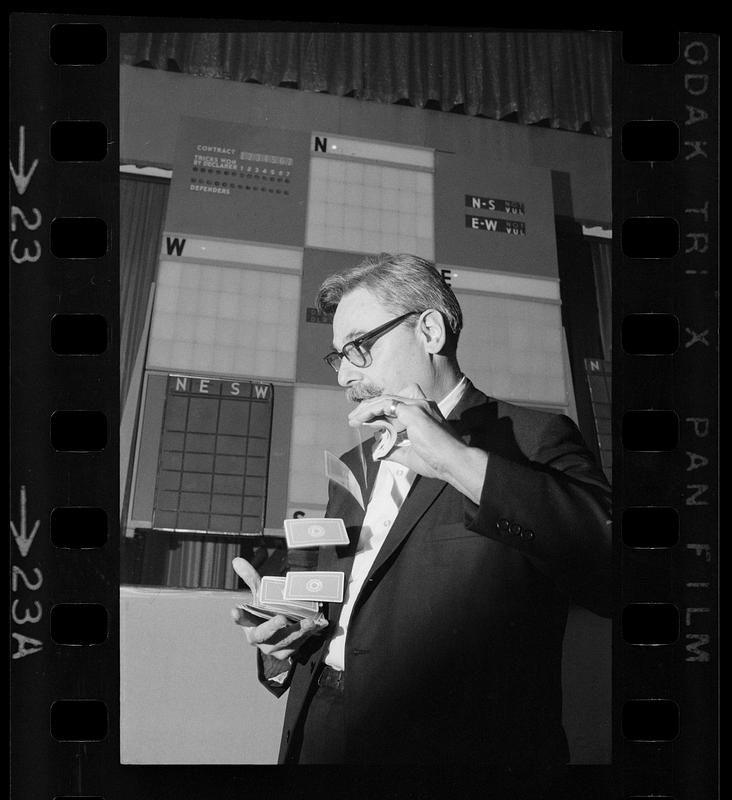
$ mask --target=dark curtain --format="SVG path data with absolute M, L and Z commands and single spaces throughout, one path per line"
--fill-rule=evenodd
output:
M 583 234 L 581 225 L 570 219 L 557 217 L 556 222 L 557 251 L 562 309 L 562 322 L 566 333 L 569 358 L 572 375 L 579 426 L 584 439 L 597 458 L 597 464 L 601 463 L 596 426 L 585 368 L 585 359 L 603 359 L 603 346 L 600 329 L 594 270 L 589 240 Z
M 150 287 L 155 278 L 160 249 L 170 181 L 148 177 L 128 176 L 122 173 L 120 177 L 120 323 L 121 331 L 120 354 L 120 378 L 121 402 L 123 406 L 129 386 L 130 379 L 144 326 Z
M 121 59 L 124 64 L 181 71 L 189 74 L 294 88 L 387 103 L 400 103 L 497 119 L 509 118 L 523 124 L 543 123 L 553 128 L 611 136 L 611 93 L 612 33 L 583 31 L 557 32 L 532 32 L 278 32 L 194 33 L 138 33 L 121 35 Z
M 602 340 L 605 359 L 609 361 L 612 357 L 612 244 L 611 240 L 593 239 L 588 239 L 590 245 L 595 281 L 600 330 Z

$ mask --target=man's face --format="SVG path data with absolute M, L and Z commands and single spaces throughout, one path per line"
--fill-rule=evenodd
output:
M 355 402 L 382 394 L 398 394 L 409 383 L 418 383 L 427 396 L 431 396 L 432 376 L 429 366 L 429 359 L 419 332 L 412 325 L 418 319 L 415 315 L 380 337 L 370 346 L 371 362 L 367 367 L 357 367 L 343 357 L 338 374 L 338 383 L 345 388 L 348 399 Z M 366 289 L 357 288 L 343 296 L 335 312 L 333 320 L 333 345 L 336 350 L 341 351 L 344 344 L 399 316 L 401 312 L 395 312 L 385 307 L 375 295 Z

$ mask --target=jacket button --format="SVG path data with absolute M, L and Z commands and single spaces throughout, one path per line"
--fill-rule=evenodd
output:
M 286 733 L 285 740 L 288 744 L 289 743 L 291 735 L 291 731 L 289 730 L 288 729 Z
M 510 535 L 516 536 L 521 535 L 522 531 L 522 526 L 517 523 L 511 523 L 508 530 Z
M 528 541 L 532 541 L 535 537 L 535 534 L 533 530 L 527 529 L 522 532 L 521 537 L 522 538 Z
M 497 523 L 496 522 L 496 527 L 501 533 L 505 533 L 509 528 L 510 524 L 507 519 L 499 519 Z

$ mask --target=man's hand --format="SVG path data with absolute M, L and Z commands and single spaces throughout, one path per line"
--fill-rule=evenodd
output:
M 488 458 L 487 452 L 466 445 L 455 434 L 440 412 L 436 403 L 428 400 L 418 385 L 413 384 L 406 387 L 397 395 L 385 395 L 363 401 L 348 415 L 349 426 L 356 427 L 379 418 L 386 418 L 399 429 L 405 427 L 409 445 L 396 447 L 386 456 L 387 460 L 397 462 L 423 476 L 447 481 L 475 503 L 479 501 Z
M 387 456 L 388 460 L 400 463 L 421 475 L 446 480 L 450 461 L 459 458 L 459 453 L 466 446 L 455 435 L 438 409 L 437 404 L 427 399 L 419 386 L 414 384 L 405 387 L 398 395 L 385 394 L 361 402 L 348 416 L 349 426 L 356 427 L 380 418 L 386 418 L 399 430 L 404 428 L 410 445 L 394 448 Z
M 290 656 L 314 633 L 322 629 L 323 625 L 307 618 L 298 623 L 292 623 L 283 615 L 279 614 L 260 624 L 254 623 L 252 617 L 243 609 L 238 607 L 231 610 L 233 621 L 243 627 L 248 643 L 259 648 L 263 653 L 284 661 Z M 251 593 L 245 593 L 245 602 L 251 602 L 256 596 L 261 579 L 258 573 L 246 559 L 238 557 L 231 562 L 235 571 L 249 587 Z
M 305 619 L 298 623 L 291 623 L 284 615 L 278 615 L 258 625 L 252 625 L 249 617 L 243 609 L 237 608 L 231 610 L 235 622 L 243 628 L 249 644 L 258 648 L 262 653 L 280 660 L 285 660 L 298 650 L 301 645 L 312 635 L 322 628 L 311 620 Z

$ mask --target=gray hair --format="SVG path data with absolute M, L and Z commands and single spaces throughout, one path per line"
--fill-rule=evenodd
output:
M 434 309 L 442 313 L 455 344 L 463 325 L 461 309 L 458 300 L 437 269 L 433 262 L 410 254 L 383 254 L 367 257 L 354 267 L 329 276 L 321 285 L 316 296 L 316 306 L 321 313 L 333 314 L 343 296 L 357 288 L 365 288 L 377 296 L 384 306 L 398 314 L 413 311 L 423 311 Z

